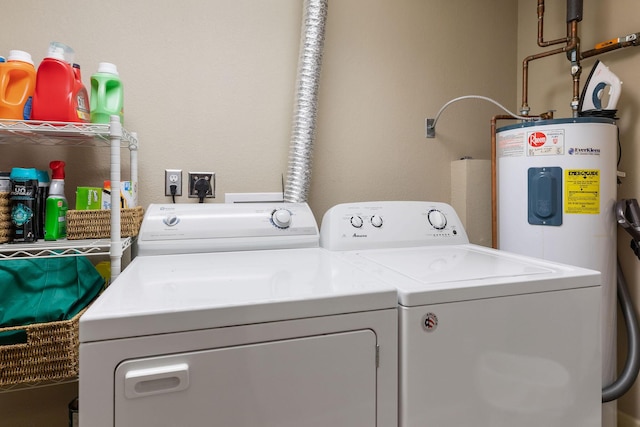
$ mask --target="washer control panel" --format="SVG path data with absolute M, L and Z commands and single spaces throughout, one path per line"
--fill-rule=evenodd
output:
M 447 204 L 439 202 L 404 201 L 383 201 L 381 202 L 361 202 L 336 205 L 327 211 L 322 220 L 320 234 L 320 245 L 331 250 L 348 250 L 456 244 L 467 244 L 469 241 L 461 221 L 453 208 Z

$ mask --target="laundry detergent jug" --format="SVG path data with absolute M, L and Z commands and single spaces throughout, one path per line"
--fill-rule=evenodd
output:
M 122 124 L 123 122 L 123 86 L 118 73 L 116 65 L 111 63 L 101 62 L 96 73 L 91 76 L 90 114 L 92 123 L 110 123 L 110 115 L 118 115 Z
M 0 118 L 18 120 L 29 120 L 31 117 L 33 97 L 36 83 L 36 71 L 30 54 L 26 52 L 18 50 L 11 50 L 6 62 L 0 62 Z
M 79 122 L 90 122 L 90 109 L 88 92 L 82 82 L 81 77 L 80 66 L 73 63 L 74 55 L 73 49 L 61 43 L 51 42 L 48 53 L 39 66 L 36 75 L 36 85 L 33 103 L 32 119 L 46 121 Z

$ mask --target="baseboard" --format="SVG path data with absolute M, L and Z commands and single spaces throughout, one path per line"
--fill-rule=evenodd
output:
M 617 427 L 640 427 L 640 420 L 634 418 L 622 412 L 618 411 L 617 414 Z

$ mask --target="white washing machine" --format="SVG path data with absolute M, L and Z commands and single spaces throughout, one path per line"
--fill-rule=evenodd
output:
M 336 255 L 318 247 L 319 236 L 314 216 L 305 204 L 192 204 L 150 205 L 139 234 L 139 256 L 127 267 L 80 319 L 80 357 L 79 414 L 81 427 L 196 427 L 209 426 L 256 427 L 397 426 L 397 297 L 395 289 Z
M 399 425 L 403 427 L 599 427 L 601 422 L 600 273 L 499 251 L 471 244 L 457 215 L 449 205 L 432 202 L 366 202 L 339 205 L 330 209 L 323 218 L 321 229 L 321 246 L 342 253 L 345 259 L 397 288 L 399 313 Z

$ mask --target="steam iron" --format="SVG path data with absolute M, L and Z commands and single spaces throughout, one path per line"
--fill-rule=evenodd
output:
M 615 115 L 617 102 L 620 96 L 622 83 L 618 77 L 610 71 L 608 67 L 598 60 L 597 60 L 593 67 L 584 87 L 579 101 L 578 110 L 582 116 L 594 115 L 599 116 Z M 607 105 L 603 106 L 602 102 L 608 94 L 608 100 Z M 609 86 L 609 91 L 605 95 L 605 89 Z

